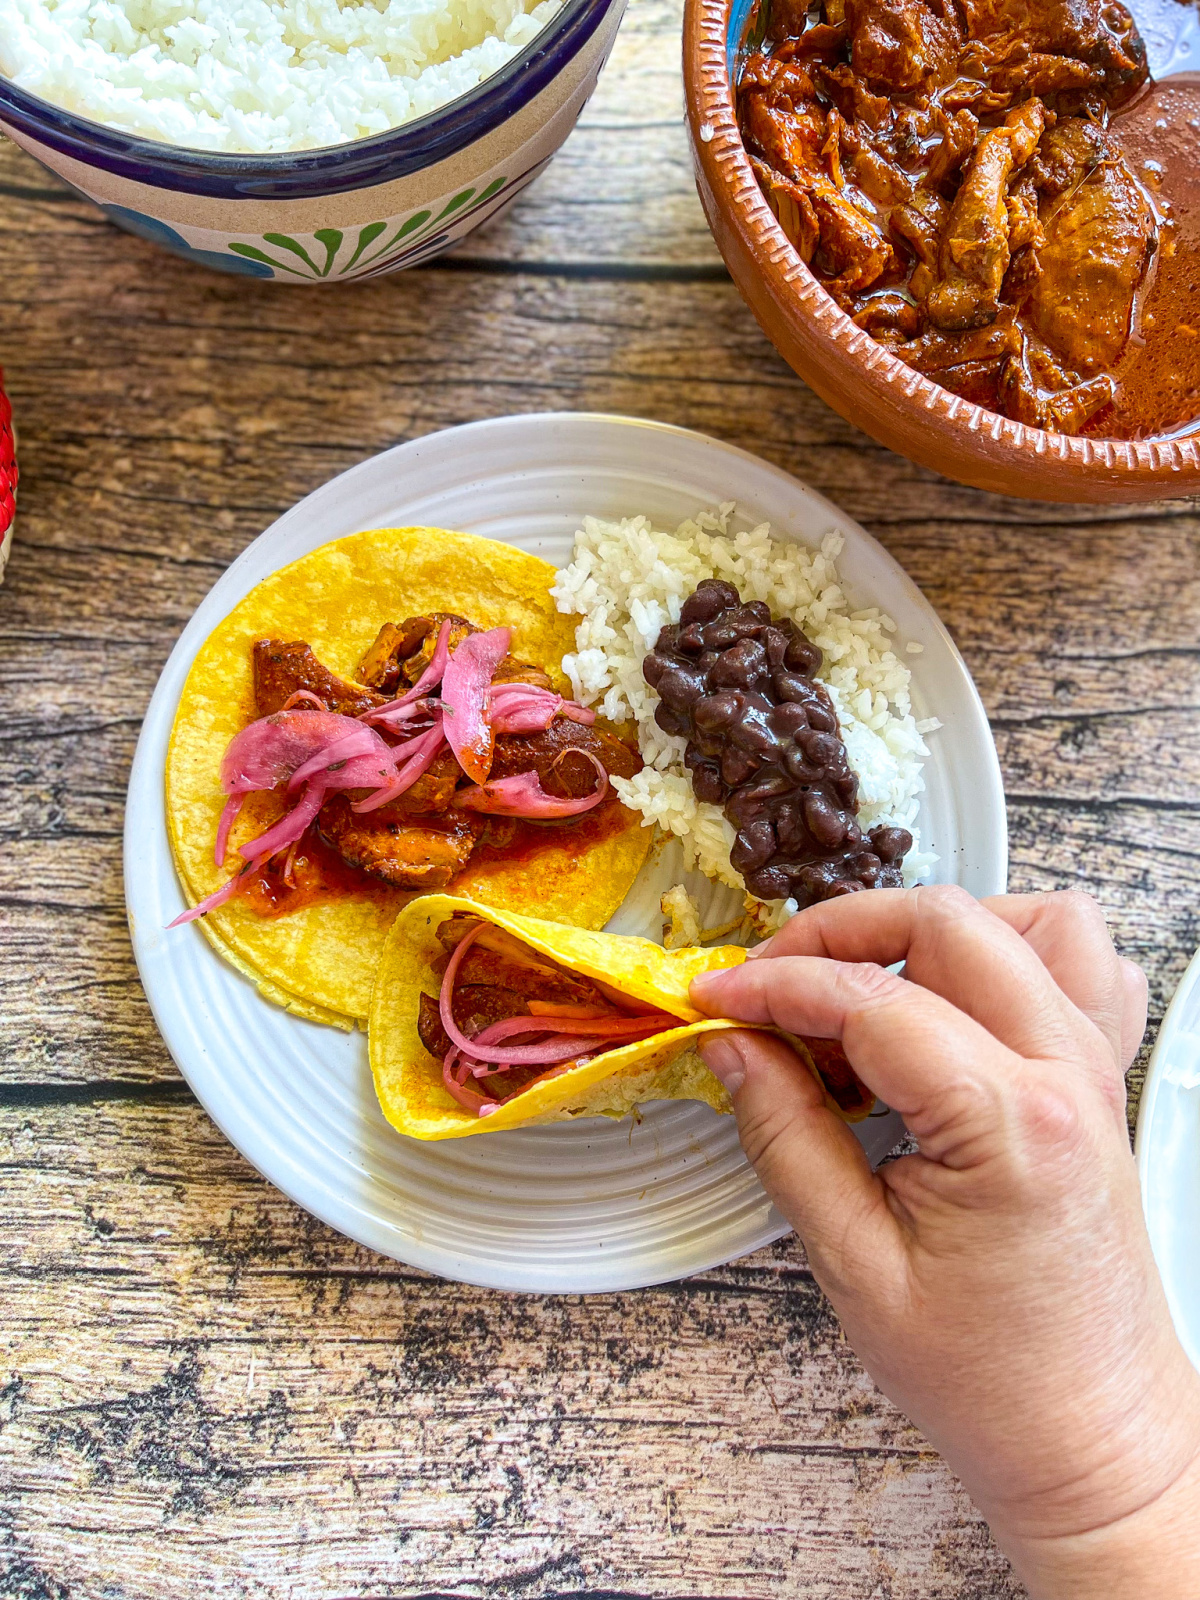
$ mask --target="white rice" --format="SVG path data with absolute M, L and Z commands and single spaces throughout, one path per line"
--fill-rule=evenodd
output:
M 717 577 L 733 583 L 745 601 L 766 601 L 774 615 L 791 617 L 825 655 L 818 675 L 834 700 L 850 762 L 860 781 L 859 819 L 865 831 L 879 823 L 907 828 L 915 842 L 903 865 L 906 884 L 926 878 L 937 857 L 921 848 L 917 821 L 926 733 L 941 725 L 934 719 L 917 722 L 910 706 L 910 671 L 893 650 L 894 622 L 877 608 L 853 611 L 839 583 L 836 561 L 844 542 L 840 532 L 828 532 L 818 548 L 772 539 L 766 523 L 747 532 L 730 533 L 735 507 L 730 502 L 682 524 L 673 534 L 656 528 L 645 515 L 612 522 L 589 517 L 576 535 L 572 562 L 561 571 L 551 591 L 560 612 L 580 614 L 575 650 L 563 660 L 577 698 L 614 721 L 636 720 L 644 770 L 631 780 L 613 780 L 623 802 L 683 841 L 689 865 L 738 891 L 744 887 L 728 856 L 736 834 L 718 806 L 696 800 L 683 760 L 686 740 L 664 733 L 653 720 L 658 697 L 642 677 L 642 661 L 664 625 L 678 621 L 682 603 L 703 579 Z M 759 926 L 776 926 L 795 912 L 795 901 L 763 903 L 746 898 Z
M 559 0 L 231 0 L 0 0 L 0 71 L 19 86 L 71 111 L 147 138 L 204 150 L 268 152 L 330 146 L 385 131 L 442 106 L 473 88 L 519 54 L 562 7 Z

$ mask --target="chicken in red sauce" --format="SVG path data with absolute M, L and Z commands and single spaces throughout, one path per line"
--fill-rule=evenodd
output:
M 807 8 L 794 0 L 765 0 L 737 90 L 742 135 L 761 186 L 788 238 L 841 309 L 905 362 L 966 399 L 1027 424 L 1066 434 L 1084 432 L 1113 400 L 1153 269 L 1159 229 L 1155 206 L 1124 156 L 1109 120 L 1148 81 L 1146 51 L 1130 13 L 1116 0 L 831 0 Z
M 356 813 L 351 802 L 365 797 L 355 790 L 331 792 L 322 805 L 314 825 L 318 839 L 350 867 L 394 888 L 428 891 L 445 887 L 464 869 L 482 839 L 504 842 L 516 826 L 509 818 L 492 818 L 458 807 L 456 800 L 469 781 L 451 752 L 446 748 L 403 794 L 371 811 Z M 413 686 L 429 664 L 443 622 L 450 620 L 449 650 L 478 629 L 465 618 L 439 613 L 384 626 L 356 669 L 356 681 L 343 680 L 323 665 L 306 642 L 262 638 L 252 646 L 256 715 L 265 717 L 293 704 L 319 703 L 326 709 L 353 717 L 377 709 Z M 573 799 L 593 791 L 596 781 L 595 757 L 610 776 L 632 777 L 642 766 L 636 750 L 605 728 L 558 717 L 539 732 L 496 735 L 490 776 L 500 779 L 524 772 L 537 772 L 547 794 Z M 551 679 L 542 669 L 509 655 L 501 661 L 491 681 L 551 688 Z M 541 826 L 571 827 L 570 818 Z

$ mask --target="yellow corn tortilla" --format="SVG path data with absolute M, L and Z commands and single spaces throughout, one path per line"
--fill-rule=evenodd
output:
M 601 1115 L 622 1117 L 643 1100 L 697 1099 L 726 1114 L 733 1109 L 725 1089 L 704 1065 L 693 1045 L 700 1034 L 742 1025 L 703 1016 L 688 1000 L 689 983 L 700 972 L 737 966 L 748 952 L 739 946 L 666 950 L 646 939 L 588 930 L 480 904 L 468 898 L 433 893 L 414 900 L 401 912 L 387 939 L 377 977 L 368 1030 L 370 1058 L 377 1094 L 386 1118 L 401 1133 L 424 1140 L 454 1138 L 538 1123 Z M 479 915 L 563 967 L 615 987 L 631 998 L 654 1005 L 680 1019 L 680 1025 L 649 1040 L 622 1046 L 530 1089 L 484 1118 L 460 1106 L 443 1087 L 441 1063 L 431 1057 L 419 1039 L 417 1024 L 421 992 L 436 994 L 441 984 L 431 965 L 444 951 L 436 930 L 457 911 Z
M 226 883 L 236 848 L 260 828 L 243 816 L 231 836 L 226 868 L 217 868 L 212 855 L 224 797 L 219 782 L 220 761 L 231 738 L 256 716 L 251 647 L 258 638 L 304 639 L 324 666 L 349 679 L 382 623 L 442 610 L 462 614 L 483 628 L 511 626 L 513 654 L 544 667 L 565 688 L 559 665 L 574 642 L 572 621 L 557 612 L 548 592 L 557 572 L 550 564 L 510 546 L 475 536 L 429 528 L 371 530 L 330 542 L 263 581 L 218 625 L 198 654 L 184 686 L 170 741 L 166 770 L 167 822 L 175 863 L 191 905 Z M 397 914 L 416 893 L 382 886 L 313 903 L 277 918 L 261 917 L 236 898 L 199 920 L 199 927 L 217 951 L 257 985 L 262 996 L 309 1020 L 349 1029 L 366 1021 L 379 954 Z M 601 928 L 624 900 L 650 848 L 652 832 L 631 812 L 628 825 L 580 852 L 564 829 L 562 844 L 527 863 L 497 864 L 473 872 L 470 863 L 453 885 L 478 899 L 514 908 L 535 903 L 555 919 Z M 183 928 L 169 937 L 193 937 Z

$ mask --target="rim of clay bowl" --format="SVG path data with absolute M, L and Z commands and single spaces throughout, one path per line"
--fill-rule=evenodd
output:
M 379 134 L 313 150 L 270 152 L 213 152 L 146 139 L 97 122 L 40 98 L 0 75 L 0 118 L 39 143 L 85 164 L 154 187 L 225 199 L 305 199 L 372 186 L 406 176 L 443 161 L 495 131 L 519 108 L 545 89 L 590 39 L 611 9 L 622 9 L 626 0 L 566 0 L 563 9 L 516 58 L 471 90 L 426 115 Z
M 757 182 L 739 135 L 731 86 L 732 68 L 750 10 L 750 0 L 685 0 L 683 57 L 686 103 L 700 197 L 720 249 L 737 286 L 773 343 L 800 375 L 830 406 L 881 443 L 934 471 L 979 488 L 1034 499 L 1081 503 L 1181 497 L 1200 493 L 1200 434 L 1131 440 L 1060 436 L 1015 422 L 963 399 L 906 365 L 839 310 L 787 239 Z

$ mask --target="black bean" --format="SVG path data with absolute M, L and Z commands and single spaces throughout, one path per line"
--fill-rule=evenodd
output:
M 670 659 L 656 650 L 644 656 L 642 671 L 644 679 L 650 687 L 656 688 L 660 679 L 672 666 Z
M 655 710 L 655 723 L 666 733 L 678 736 L 686 736 L 690 731 L 690 724 L 686 716 L 673 710 L 664 702 L 660 702 Z
M 810 790 L 804 797 L 802 809 L 805 825 L 819 847 L 824 850 L 833 851 L 843 842 L 846 832 L 846 820 L 840 810 L 820 791 Z
M 750 754 L 728 745 L 722 754 L 720 766 L 722 779 L 731 789 L 741 784 L 757 770 L 758 763 Z
M 861 851 L 852 858 L 850 864 L 855 876 L 867 887 L 873 887 L 878 880 L 882 869 L 882 863 L 878 856 L 868 851 Z
M 785 666 L 786 653 L 792 641 L 792 635 L 779 626 L 771 626 L 762 631 L 761 640 L 767 652 L 769 662 L 773 669 L 781 669 Z
M 686 712 L 703 693 L 703 680 L 699 675 L 673 665 L 669 670 L 661 675 L 656 686 L 661 699 L 675 711 Z
M 768 663 L 762 644 L 753 639 L 744 639 L 724 651 L 709 674 L 709 681 L 716 687 L 750 689 L 766 674 Z
M 732 743 L 769 762 L 777 758 L 780 752 L 780 740 L 762 716 L 746 715 L 730 728 L 728 736 Z
M 708 623 L 721 612 L 739 604 L 739 597 L 732 585 L 721 580 L 708 579 L 701 582 L 684 603 L 680 613 L 681 624 Z
M 770 726 L 783 738 L 796 737 L 808 728 L 807 709 L 797 701 L 774 707 L 770 714 Z
M 804 827 L 799 806 L 787 800 L 777 807 L 775 815 L 775 829 L 782 849 L 793 853 L 803 843 L 807 843 L 807 833 Z
M 752 779 L 741 783 L 730 798 L 726 809 L 730 819 L 738 827 L 743 826 L 770 806 L 783 795 L 790 792 L 791 785 L 785 777 L 773 769 L 767 768 Z
M 713 762 L 704 762 L 692 767 L 692 787 L 697 800 L 719 805 L 725 797 L 726 789 L 717 764 Z
M 809 730 L 799 737 L 797 741 L 809 762 L 816 768 L 827 768 L 844 753 L 837 738 L 827 732 Z
M 793 873 L 798 891 L 806 898 L 814 901 L 824 898 L 832 884 L 837 881 L 838 875 L 837 869 L 831 863 L 810 863 L 800 867 Z
M 819 668 L 822 658 L 822 651 L 797 630 L 788 645 L 783 663 L 788 669 L 810 676 Z
M 725 691 L 720 693 L 704 695 L 692 705 L 692 717 L 698 730 L 705 733 L 724 731 L 739 719 L 745 707 L 744 696 L 734 691 Z
M 830 779 L 832 787 L 847 808 L 852 808 L 856 806 L 858 791 L 858 778 L 851 770 Z
M 707 624 L 703 631 L 705 644 L 708 649 L 718 652 L 723 652 L 737 643 L 740 636 L 731 615 L 724 613 L 714 621 Z
M 751 639 L 758 641 L 770 624 L 769 610 L 760 602 L 743 606 L 736 612 L 732 614 L 729 624 L 737 641 Z
M 766 865 L 777 849 L 775 832 L 769 820 L 764 817 L 750 823 L 738 833 L 730 853 L 730 860 L 735 870 L 743 874 L 754 872 Z
M 762 900 L 787 899 L 791 894 L 791 881 L 785 869 L 776 863 L 772 863 L 745 876 L 746 889 L 753 895 Z
M 802 704 L 807 708 L 819 708 L 830 712 L 830 702 L 817 683 L 803 675 L 784 669 L 771 672 L 772 687 L 775 698 L 783 702 L 794 702 Z M 835 717 L 833 727 L 837 726 Z
M 859 781 L 850 767 L 829 693 L 812 675 L 821 663 L 821 651 L 788 619 L 773 620 L 764 602 L 741 603 L 731 584 L 709 579 L 683 604 L 680 624 L 663 629 L 643 668 L 646 681 L 659 690 L 658 725 L 687 739 L 684 762 L 698 800 L 721 805 L 738 832 L 730 858 L 751 892 L 766 900 L 793 897 L 802 905 L 875 886 L 897 886 L 901 881 L 900 862 L 913 841 L 903 829 L 875 828 L 866 840 L 855 815 Z
M 878 826 L 870 831 L 869 836 L 873 850 L 883 863 L 890 864 L 897 861 L 911 850 L 913 843 L 912 835 L 906 829 L 883 826 Z
M 787 770 L 797 784 L 810 785 L 820 779 L 821 769 L 809 763 L 802 749 L 796 746 L 785 752 L 784 761 Z

